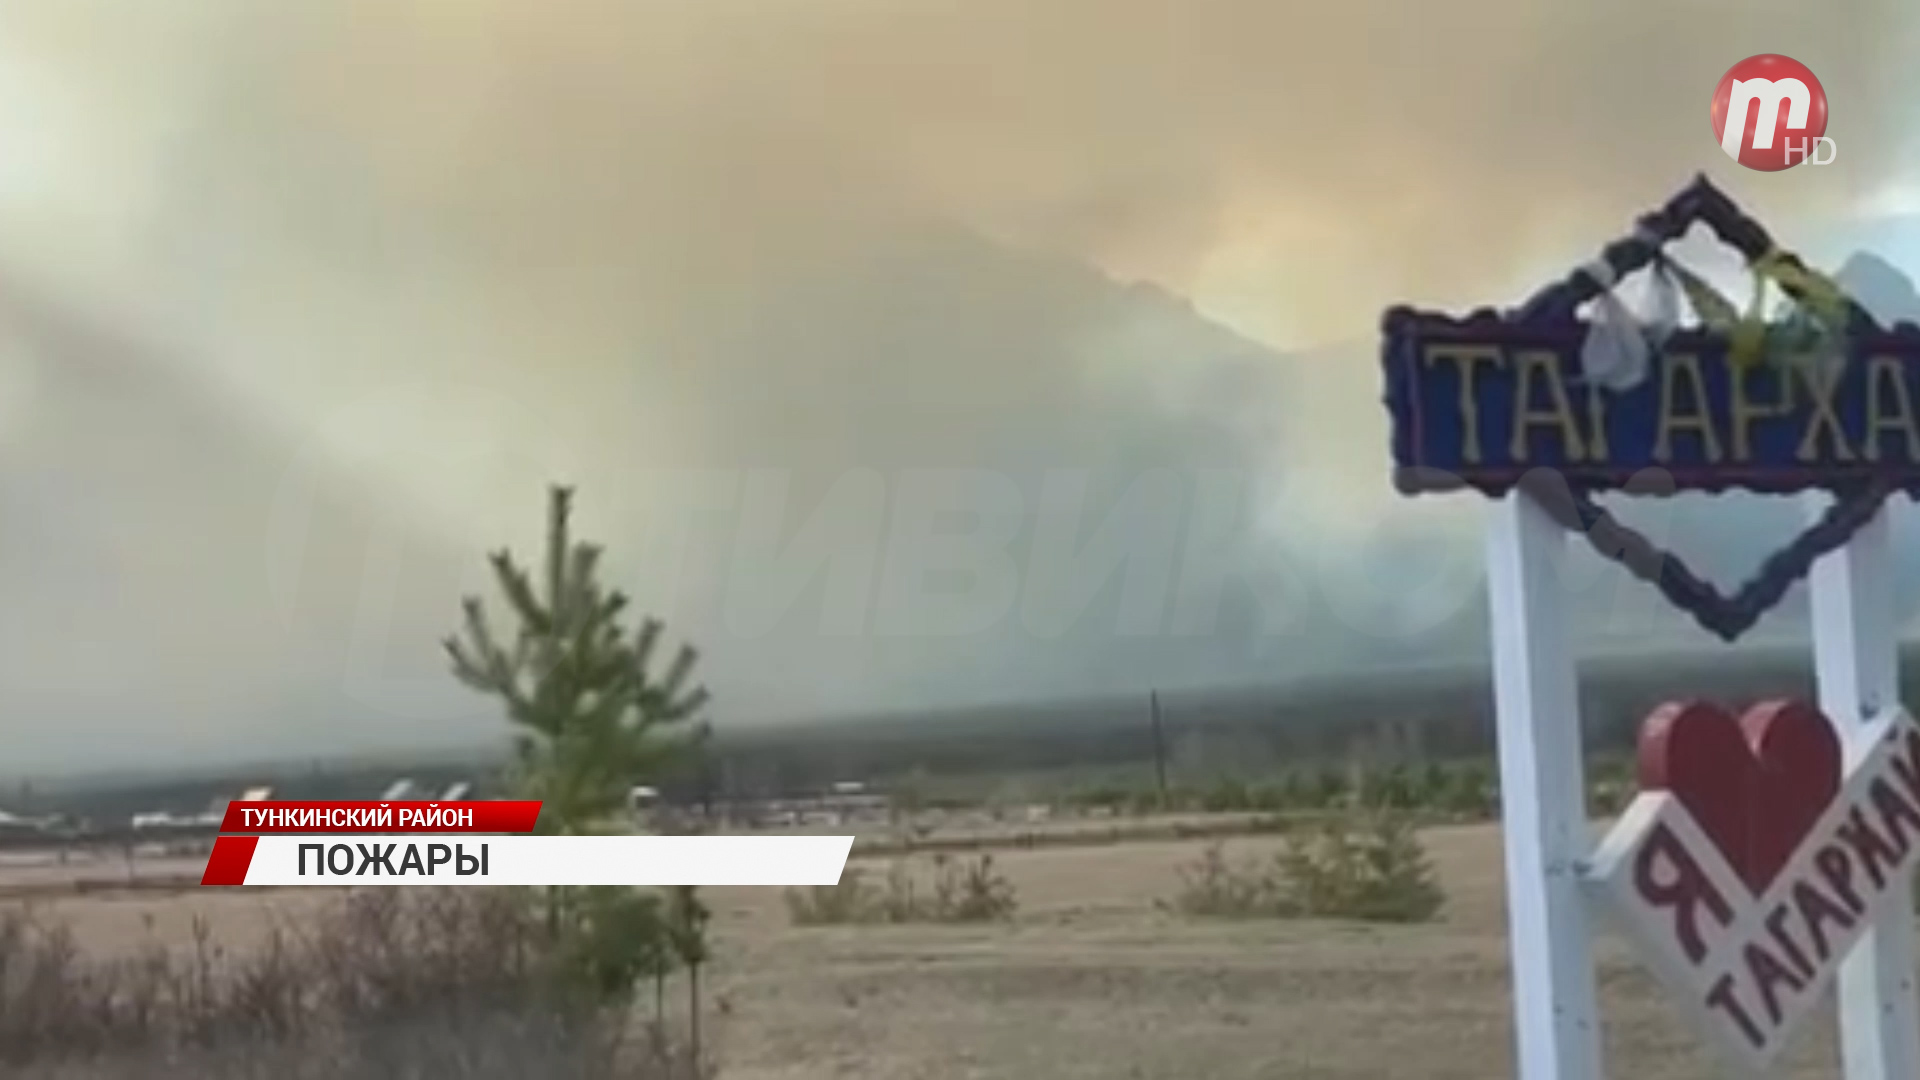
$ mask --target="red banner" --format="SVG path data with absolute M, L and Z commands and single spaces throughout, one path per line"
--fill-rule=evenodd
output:
M 230 802 L 220 827 L 222 833 L 263 834 L 300 833 L 532 833 L 543 802 L 537 800 L 484 800 L 452 802 L 409 801 L 316 801 Z

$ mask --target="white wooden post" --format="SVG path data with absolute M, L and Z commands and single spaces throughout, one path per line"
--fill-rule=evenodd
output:
M 1810 582 L 1816 671 L 1821 709 L 1838 724 L 1859 724 L 1880 707 L 1899 702 L 1898 653 L 1892 599 L 1891 531 L 1888 512 L 1884 509 L 1844 547 L 1817 560 L 1811 571 Z M 1840 970 L 1838 992 L 1845 1080 L 1913 1080 L 1920 1075 L 1920 1011 L 1916 1010 L 1914 917 L 1909 883 L 1902 886 L 1886 917 L 1865 936 Z M 1828 499 L 1813 498 L 1809 509 L 1816 515 L 1825 511 Z
M 1588 916 L 1578 868 L 1590 851 L 1575 660 L 1570 643 L 1562 562 L 1567 556 L 1568 536 L 1529 495 L 1516 491 L 1491 504 L 1487 536 L 1487 559 L 1514 1006 L 1518 1059 L 1517 1080 L 1601 1080 L 1600 1038 Z

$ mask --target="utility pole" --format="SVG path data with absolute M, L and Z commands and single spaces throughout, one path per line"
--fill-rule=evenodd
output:
M 1151 729 L 1155 759 L 1157 789 L 1160 806 L 1163 810 L 1167 808 L 1168 798 L 1166 772 L 1166 752 L 1161 710 L 1156 690 L 1150 692 L 1149 706 Z

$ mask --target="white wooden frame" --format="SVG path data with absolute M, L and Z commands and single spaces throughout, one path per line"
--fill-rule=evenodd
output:
M 1892 598 L 1893 583 L 1890 514 L 1885 507 L 1842 548 L 1818 560 L 1811 570 L 1810 583 L 1816 675 L 1821 709 L 1838 724 L 1858 724 L 1882 704 L 1899 701 L 1898 645 Z M 1913 1080 L 1920 1075 L 1920 1020 L 1916 1008 L 1913 903 L 1904 895 L 1862 940 L 1842 967 L 1838 988 L 1844 1080 Z M 1816 515 L 1823 511 L 1823 500 L 1813 500 L 1809 510 Z
M 1601 1080 L 1600 1029 L 1587 904 L 1579 870 L 1590 849 L 1575 659 L 1570 640 L 1562 563 L 1568 555 L 1568 533 L 1529 495 L 1517 488 L 1491 505 L 1487 539 L 1487 562 L 1515 1025 L 1520 1080 Z
M 1561 564 L 1568 554 L 1569 536 L 1529 495 L 1518 489 L 1491 503 L 1486 548 L 1517 1050 L 1517 1080 L 1601 1080 L 1603 1069 L 1592 943 L 1596 928 L 1580 873 L 1593 844 L 1587 810 L 1577 674 Z M 1891 530 L 1885 508 L 1844 547 L 1818 560 L 1811 571 L 1814 647 L 1821 708 L 1839 724 L 1858 723 L 1880 703 L 1898 701 L 1898 657 L 1891 592 Z M 1842 969 L 1838 992 L 1845 1080 L 1915 1080 L 1920 1077 L 1920 1010 L 1916 1010 L 1914 917 L 1911 900 L 1903 899 L 1861 941 Z

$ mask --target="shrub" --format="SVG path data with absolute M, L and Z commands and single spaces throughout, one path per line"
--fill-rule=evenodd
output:
M 1222 812 L 1243 811 L 1251 806 L 1251 794 L 1244 782 L 1231 778 L 1223 778 L 1201 797 L 1201 805 L 1204 810 L 1210 812 Z
M 1138 793 L 1131 789 L 1111 784 L 1105 784 L 1072 792 L 1064 800 L 1067 807 L 1079 809 L 1091 809 L 1098 808 L 1117 811 L 1131 806 L 1136 800 Z
M 1259 867 L 1236 867 L 1227 860 L 1222 843 L 1216 842 L 1207 846 L 1195 863 L 1179 870 L 1182 886 L 1175 903 L 1178 910 L 1189 915 L 1205 917 L 1248 917 L 1275 914 L 1274 882 L 1271 874 L 1263 873 Z
M 787 890 L 784 897 L 792 923 L 803 926 L 928 922 L 983 922 L 1011 918 L 1018 906 L 1013 884 L 995 869 L 990 853 L 962 861 L 941 853 L 933 857 L 933 874 L 930 888 L 923 892 L 904 858 L 892 863 L 884 887 L 871 886 L 859 868 L 848 867 L 836 885 Z
M 1331 768 L 1322 768 L 1314 779 L 1309 795 L 1312 808 L 1326 808 L 1340 805 L 1348 801 L 1351 795 L 1350 775 L 1340 770 Z
M 1276 888 L 1279 904 L 1285 912 L 1310 917 L 1331 917 L 1388 922 L 1420 922 L 1437 915 L 1445 899 L 1417 833 L 1406 816 L 1376 810 L 1326 820 L 1319 828 L 1290 834 L 1276 861 Z
M 1636 771 L 1632 760 L 1613 756 L 1598 756 L 1588 767 L 1588 805 L 1590 814 L 1605 816 L 1620 814 L 1638 793 Z
M 1361 805 L 1378 809 L 1409 810 L 1421 805 L 1421 793 L 1418 789 L 1416 779 L 1404 765 L 1394 765 L 1382 770 L 1359 771 L 1354 785 L 1353 798 Z
M 1377 811 L 1330 819 L 1317 827 L 1289 833 L 1285 845 L 1269 865 L 1233 866 L 1218 843 L 1209 845 L 1195 862 L 1180 870 L 1181 888 L 1173 906 L 1189 915 L 1222 917 L 1325 917 L 1380 922 L 1419 922 L 1435 917 L 1445 899 L 1417 836 L 1406 817 Z
M 864 873 L 859 867 L 846 867 L 839 881 L 832 885 L 814 885 L 804 889 L 790 888 L 783 894 L 791 923 L 802 926 L 823 925 L 840 925 L 883 921 L 885 895 L 867 882 Z
M 607 997 L 574 961 L 578 944 L 553 939 L 524 895 L 504 890 L 381 890 L 348 894 L 298 931 L 282 928 L 257 949 L 227 950 L 214 942 L 206 923 L 198 923 L 188 948 L 172 951 L 157 942 L 133 959 L 107 960 L 84 955 L 65 926 L 40 922 L 19 911 L 0 916 L 0 1062 L 9 1076 L 96 1080 L 103 1078 L 331 1080 L 423 1076 L 491 1080 L 534 1075 L 595 1080 L 617 1076 L 687 1077 L 698 1071 L 657 1029 L 642 1045 L 632 1042 L 624 1001 Z
M 1453 769 L 1443 798 L 1443 808 L 1451 813 L 1482 818 L 1492 813 L 1497 805 L 1495 778 L 1490 767 L 1484 763 L 1476 761 L 1460 764 Z
M 983 854 L 974 860 L 956 861 L 941 853 L 935 857 L 935 874 L 933 892 L 933 916 L 935 921 L 950 922 L 998 921 L 1012 916 L 1018 905 L 1012 883 L 994 868 L 992 854 Z

